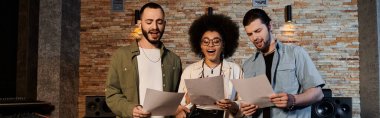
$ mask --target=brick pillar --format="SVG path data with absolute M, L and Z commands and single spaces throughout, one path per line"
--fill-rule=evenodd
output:
M 40 0 L 39 32 L 38 47 L 37 91 L 37 99 L 50 102 L 55 105 L 55 109 L 51 117 L 73 118 L 78 116 L 77 109 L 78 108 L 77 104 L 79 76 L 79 51 L 80 15 L 80 0 Z
M 360 86 L 361 118 L 376 118 L 380 117 L 380 110 L 379 106 L 380 102 L 379 97 L 380 97 L 379 92 L 380 94 L 379 83 L 379 60 L 380 62 L 379 53 L 379 44 L 380 40 L 379 33 L 380 24 L 379 22 L 380 4 L 380 0 L 370 0 L 368 1 L 358 0 L 358 10 L 359 32 L 359 38 L 360 46 L 359 44 L 360 66 Z

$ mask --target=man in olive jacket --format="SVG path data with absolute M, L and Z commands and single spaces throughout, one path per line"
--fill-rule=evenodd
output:
M 180 58 L 176 54 L 165 48 L 163 44 L 160 40 L 164 31 L 166 22 L 164 18 L 164 12 L 161 6 L 155 3 L 146 3 L 141 9 L 141 22 L 140 26 L 144 37 L 128 46 L 119 48 L 112 56 L 107 79 L 105 92 L 106 96 L 106 103 L 115 114 L 119 117 L 150 117 L 151 115 L 149 112 L 142 110 L 145 94 L 147 88 L 163 91 L 172 92 L 177 92 L 178 87 L 182 70 Z M 163 116 L 158 116 L 158 118 L 163 118 Z

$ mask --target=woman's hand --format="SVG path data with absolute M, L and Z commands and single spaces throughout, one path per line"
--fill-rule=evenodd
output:
M 224 110 L 229 110 L 232 105 L 233 102 L 231 100 L 227 99 L 224 99 L 217 101 L 216 104 L 218 107 Z
M 180 105 L 179 105 L 176 112 L 176 118 L 186 118 L 186 114 L 190 112 L 190 111 L 187 107 Z
M 249 104 L 242 102 L 240 103 L 242 114 L 244 114 L 246 116 L 250 116 L 256 112 L 259 107 L 257 105 Z

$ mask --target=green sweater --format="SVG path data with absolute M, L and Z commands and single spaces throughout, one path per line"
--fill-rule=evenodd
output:
M 137 42 L 131 43 L 131 45 L 119 48 L 112 56 L 108 74 L 105 88 L 106 102 L 110 109 L 119 117 L 127 118 L 132 117 L 132 111 L 135 106 L 139 104 L 139 92 L 138 88 L 139 84 L 139 80 L 137 60 L 137 56 L 140 54 Z M 162 86 L 164 91 L 171 92 L 177 92 L 180 80 L 182 70 L 180 58 L 175 54 L 169 50 L 165 48 L 162 42 L 160 47 L 161 57 L 161 61 L 163 84 Z

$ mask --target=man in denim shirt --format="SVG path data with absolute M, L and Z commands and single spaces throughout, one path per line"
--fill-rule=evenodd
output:
M 268 118 L 311 118 L 311 109 L 310 105 L 322 99 L 323 95 L 321 88 L 324 86 L 324 82 L 308 54 L 302 47 L 298 46 L 283 45 L 280 41 L 276 40 L 272 32 L 271 18 L 261 9 L 252 9 L 246 13 L 243 20 L 243 24 L 246 32 L 250 40 L 258 50 L 249 59 L 244 62 L 243 69 L 245 78 L 254 77 L 262 74 L 266 74 L 276 94 L 274 94 L 269 97 L 271 102 L 275 104 L 275 106 L 266 108 L 259 109 L 259 106 L 252 104 L 241 104 L 241 109 L 244 115 L 251 117 Z

